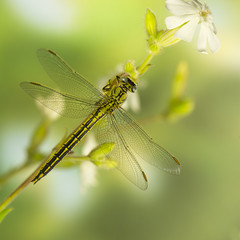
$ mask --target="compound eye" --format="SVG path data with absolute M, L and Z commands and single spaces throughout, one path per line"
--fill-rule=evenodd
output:
M 132 87 L 132 92 L 134 93 L 135 92 L 137 88 L 136 85 Z
M 122 82 L 127 83 L 128 82 L 128 78 L 126 77 L 122 77 L 121 80 Z

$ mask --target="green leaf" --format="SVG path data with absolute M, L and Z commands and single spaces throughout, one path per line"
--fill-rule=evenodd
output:
M 0 212 L 0 224 L 3 220 L 8 214 L 9 213 L 14 209 L 11 208 L 7 208 L 3 210 Z

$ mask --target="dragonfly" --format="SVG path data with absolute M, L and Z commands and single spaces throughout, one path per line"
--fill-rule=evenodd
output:
M 102 89 L 102 91 L 93 86 L 90 82 L 74 70 L 60 57 L 55 52 L 45 49 L 38 49 L 37 54 L 40 62 L 49 76 L 58 86 L 60 90 L 54 89 L 35 82 L 24 82 L 20 83 L 21 88 L 28 94 L 46 107 L 65 117 L 77 119 L 82 119 L 81 123 L 63 142 L 54 152 L 40 169 L 36 176 L 32 181 L 36 183 L 45 176 L 65 157 L 72 152 L 73 148 L 92 130 L 96 130 L 96 139 L 99 144 L 108 143 L 114 143 L 113 150 L 108 153 L 106 157 L 114 160 L 117 164 L 116 168 L 121 172 L 133 183 L 142 190 L 148 189 L 148 181 L 145 173 L 137 160 L 137 156 L 154 166 L 171 174 L 180 174 L 181 165 L 178 160 L 162 147 L 153 141 L 153 140 L 133 118 L 128 112 L 122 108 L 122 104 L 126 101 L 127 95 L 135 92 L 137 88 L 136 80 L 127 73 L 123 72 L 112 77 Z

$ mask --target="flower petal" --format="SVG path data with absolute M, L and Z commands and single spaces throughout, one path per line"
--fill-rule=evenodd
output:
M 205 23 L 201 23 L 200 28 L 200 29 L 197 45 L 198 51 L 202 53 L 207 53 L 207 45 L 208 33 L 209 33 L 207 24 Z
M 207 42 L 212 53 L 215 53 L 220 47 L 220 41 L 214 32 L 212 28 L 212 25 L 208 23 L 204 22 L 201 24 L 200 32 L 198 40 L 198 50 L 203 53 L 206 53 L 207 44 Z
M 204 4 L 206 5 L 202 5 L 198 0 L 193 0 L 188 3 L 190 4 L 196 8 L 198 8 L 200 10 L 204 7 L 208 5 Z
M 191 15 L 184 15 L 182 16 L 172 16 L 168 17 L 165 19 L 165 23 L 167 27 L 167 29 L 173 29 L 180 26 L 185 23 L 191 20 L 194 17 Z
M 176 38 L 189 42 L 192 41 L 193 36 L 195 32 L 197 26 L 199 22 L 200 17 L 196 15 L 196 16 L 192 18 L 189 22 L 184 25 L 179 30 L 175 35 Z
M 199 9 L 198 9 L 194 6 L 190 4 L 189 3 L 182 0 L 166 0 L 166 7 L 169 11 L 170 12 L 174 15 L 180 16 L 181 15 L 189 14 L 193 14 L 197 13 Z
M 221 44 L 219 39 L 213 31 L 209 31 L 211 30 L 209 28 L 208 40 L 208 44 L 210 49 L 212 53 L 214 53 L 220 48 Z

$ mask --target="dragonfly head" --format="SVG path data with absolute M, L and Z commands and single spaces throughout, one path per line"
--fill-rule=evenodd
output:
M 125 92 L 129 91 L 133 93 L 134 91 L 135 93 L 136 89 L 137 86 L 135 82 L 132 77 L 128 74 L 127 73 L 124 73 L 117 75 L 113 77 L 113 78 L 109 80 L 108 84 L 103 88 L 104 93 L 110 95 L 111 93 L 115 93 L 115 92 L 120 90 L 120 89 L 125 91 Z
M 121 76 L 118 76 L 119 79 L 118 79 L 122 86 L 123 85 L 124 85 L 128 91 L 133 92 L 134 94 L 135 90 L 136 92 L 137 86 L 135 82 L 131 77 L 130 75 L 126 74 L 126 77 L 125 75 Z

